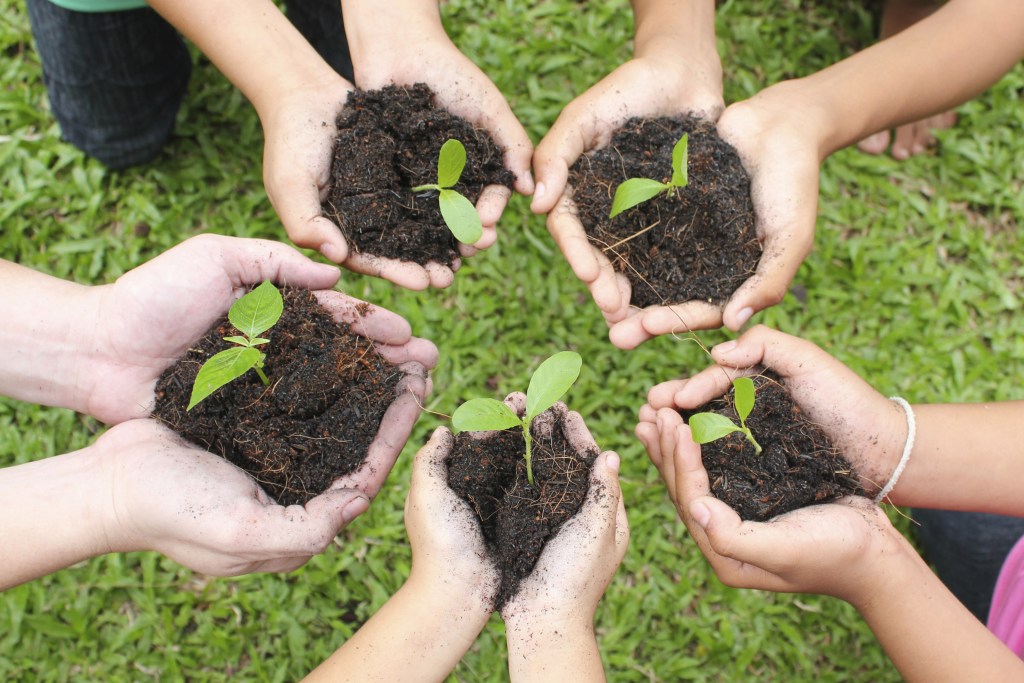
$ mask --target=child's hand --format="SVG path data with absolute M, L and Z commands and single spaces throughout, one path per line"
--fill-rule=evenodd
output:
M 450 593 L 453 604 L 461 605 L 468 601 L 473 614 L 485 621 L 493 608 L 493 601 L 500 582 L 499 572 L 488 555 L 480 527 L 469 506 L 448 485 L 446 461 L 454 444 L 454 437 L 446 427 L 439 427 L 415 456 L 411 487 L 405 509 L 405 521 L 413 553 L 413 562 L 409 585 L 420 591 Z
M 879 507 L 860 497 L 851 497 L 837 503 L 807 507 L 780 516 L 766 523 L 742 521 L 737 513 L 720 500 L 711 497 L 708 476 L 701 462 L 700 446 L 693 442 L 689 429 L 675 410 L 662 409 L 657 416 L 660 432 L 657 448 L 650 449 L 651 458 L 657 466 L 681 518 L 722 582 L 729 586 L 785 592 L 821 593 L 844 599 L 859 607 L 870 597 L 875 581 L 884 575 L 884 564 L 890 558 L 908 553 L 916 555 Z
M 665 416 L 678 409 L 694 409 L 727 393 L 735 376 L 755 374 L 759 365 L 768 368 L 779 374 L 794 400 L 808 419 L 823 429 L 859 473 L 862 486 L 873 496 L 888 480 L 899 460 L 907 437 L 906 416 L 901 408 L 881 395 L 848 368 L 813 344 L 763 326 L 755 326 L 734 341 L 721 344 L 712 349 L 712 358 L 718 363 L 689 379 L 668 381 L 653 387 L 648 394 L 648 404 L 642 407 L 636 432 L 656 465 L 670 454 L 661 442 L 666 437 Z

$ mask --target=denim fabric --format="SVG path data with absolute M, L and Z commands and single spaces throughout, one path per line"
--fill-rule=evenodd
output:
M 918 523 L 917 538 L 926 559 L 935 566 L 938 576 L 957 598 L 984 624 L 987 618 L 995 584 L 1004 561 L 1014 545 L 1024 534 L 1024 518 L 980 513 L 917 509 L 911 514 Z
M 68 11 L 47 0 L 27 0 L 29 15 L 52 110 L 65 139 L 114 170 L 148 162 L 158 155 L 173 132 L 175 120 L 187 87 L 191 69 L 191 58 L 183 41 L 174 28 L 150 8 L 100 13 Z M 287 15 L 301 33 L 339 73 L 352 80 L 352 69 L 338 0 L 290 0 Z

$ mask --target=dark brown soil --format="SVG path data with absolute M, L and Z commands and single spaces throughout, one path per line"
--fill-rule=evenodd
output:
M 719 138 L 712 123 L 692 117 L 683 118 L 631 119 L 613 138 L 609 146 L 584 155 L 571 169 L 569 182 L 580 220 L 593 244 L 604 251 L 617 270 L 625 274 L 631 283 L 632 304 L 639 307 L 699 300 L 721 305 L 754 272 L 762 251 L 755 232 L 755 216 L 750 193 L 750 181 L 734 148 Z M 672 195 L 660 195 L 612 218 L 608 218 L 617 185 L 630 178 L 648 178 L 668 183 L 672 174 L 672 149 L 684 132 L 689 134 L 688 186 Z
M 337 120 L 338 135 L 335 141 L 331 185 L 322 207 L 324 214 L 339 226 L 348 243 L 357 251 L 422 264 L 433 262 L 450 265 L 458 258 L 457 242 L 441 218 L 436 191 L 413 193 L 411 187 L 437 183 L 437 162 L 441 146 L 449 139 L 459 139 L 467 150 L 467 165 L 455 189 L 475 204 L 485 186 L 497 183 L 511 188 L 515 176 L 503 166 L 502 151 L 486 131 L 475 128 L 467 121 L 435 106 L 433 93 L 424 83 L 410 87 L 390 86 L 374 91 L 353 91 Z
M 472 439 L 468 432 L 457 435 L 452 454 L 448 458 L 448 483 L 450 488 L 469 503 L 480 523 L 488 550 L 494 558 L 501 573 L 501 584 L 494 609 L 500 609 L 517 591 L 521 582 L 531 573 L 549 539 L 580 509 L 589 490 L 590 472 L 598 451 L 579 453 L 572 450 L 563 432 L 563 425 L 560 419 L 549 438 L 539 438 L 535 431 L 532 449 L 534 485 L 528 483 L 524 455 L 524 443 L 521 427 L 505 431 L 485 440 Z
M 806 418 L 774 373 L 767 372 L 754 378 L 756 390 L 755 405 L 746 422 L 763 450 L 759 455 L 743 434 L 735 433 L 701 447 L 703 463 L 709 475 L 713 495 L 734 508 L 744 520 L 763 521 L 793 510 L 813 504 L 830 502 L 848 495 L 866 495 L 851 464 L 840 453 L 821 429 Z M 722 414 L 739 424 L 731 394 L 692 411 L 683 411 L 684 419 L 697 412 L 714 412 Z
M 384 413 L 396 397 L 396 387 L 403 374 L 379 356 L 372 344 L 333 319 L 307 290 L 284 290 L 283 318 L 265 335 L 271 342 L 261 347 L 267 354 L 264 371 L 272 383 L 267 388 L 252 370 L 213 393 L 187 413 L 186 408 L 198 369 L 210 357 L 230 345 L 221 338 L 240 334 L 225 318 L 193 346 L 185 356 L 161 375 L 156 388 L 157 402 L 153 414 L 185 438 L 225 458 L 251 474 L 270 496 L 283 505 L 302 504 L 326 490 L 335 478 L 358 469 L 378 431 Z

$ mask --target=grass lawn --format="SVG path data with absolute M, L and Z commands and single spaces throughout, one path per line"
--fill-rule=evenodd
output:
M 566 402 L 584 414 L 599 444 L 621 453 L 623 486 L 633 534 L 630 550 L 596 615 L 605 666 L 612 681 L 893 681 L 898 675 L 854 610 L 836 599 L 732 590 L 719 584 L 676 516 L 653 467 L 631 432 L 649 386 L 706 365 L 697 345 L 663 337 L 627 354 L 609 344 L 601 317 L 525 200 L 515 198 L 506 212 L 497 246 L 470 259 L 448 290 L 414 293 L 346 272 L 342 289 L 400 312 L 442 351 L 428 408 L 446 414 L 468 397 L 522 387 L 540 359 L 567 347 L 584 354 L 585 369 Z M 815 341 L 860 373 L 882 392 L 921 402 L 1019 399 L 1024 366 L 1024 316 L 1018 315 L 1024 248 L 1021 166 L 1024 159 L 1024 68 L 1019 66 L 990 91 L 962 108 L 958 126 L 940 134 L 938 151 L 904 162 L 842 150 L 823 164 L 817 242 L 784 302 L 757 319 Z M 0 595 L 0 678 L 7 681 L 296 680 L 344 642 L 404 581 L 411 560 L 401 515 L 414 452 L 441 419 L 426 413 L 378 499 L 325 553 L 290 575 L 220 579 L 197 575 L 158 555 L 142 553 L 101 557 Z M 261 182 L 262 132 L 246 100 L 201 56 L 172 143 L 158 162 L 129 172 L 112 174 L 62 141 L 48 107 L 23 3 L 0 0 L 0 257 L 83 283 L 104 283 L 199 231 L 285 239 Z M 631 13 L 625 0 L 595 3 L 453 0 L 443 8 L 454 41 L 496 81 L 536 142 L 568 101 L 630 55 Z M 735 0 L 719 8 L 718 29 L 728 102 L 741 99 L 778 80 L 814 72 L 872 41 L 872 17 L 839 3 L 766 3 Z M 0 399 L 0 467 L 80 448 L 104 428 L 81 415 Z M 499 681 L 507 679 L 502 622 L 495 617 L 451 677 L 458 681 Z M 701 335 L 709 344 L 726 338 L 723 332 Z

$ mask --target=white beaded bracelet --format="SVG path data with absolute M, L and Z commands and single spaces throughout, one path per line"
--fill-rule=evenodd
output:
M 916 435 L 916 422 L 914 413 L 910 404 L 903 397 L 894 396 L 889 398 L 903 409 L 906 416 L 908 432 L 903 452 L 900 460 L 887 483 L 874 499 L 875 504 L 881 503 L 888 494 L 892 491 L 906 467 L 913 447 Z

